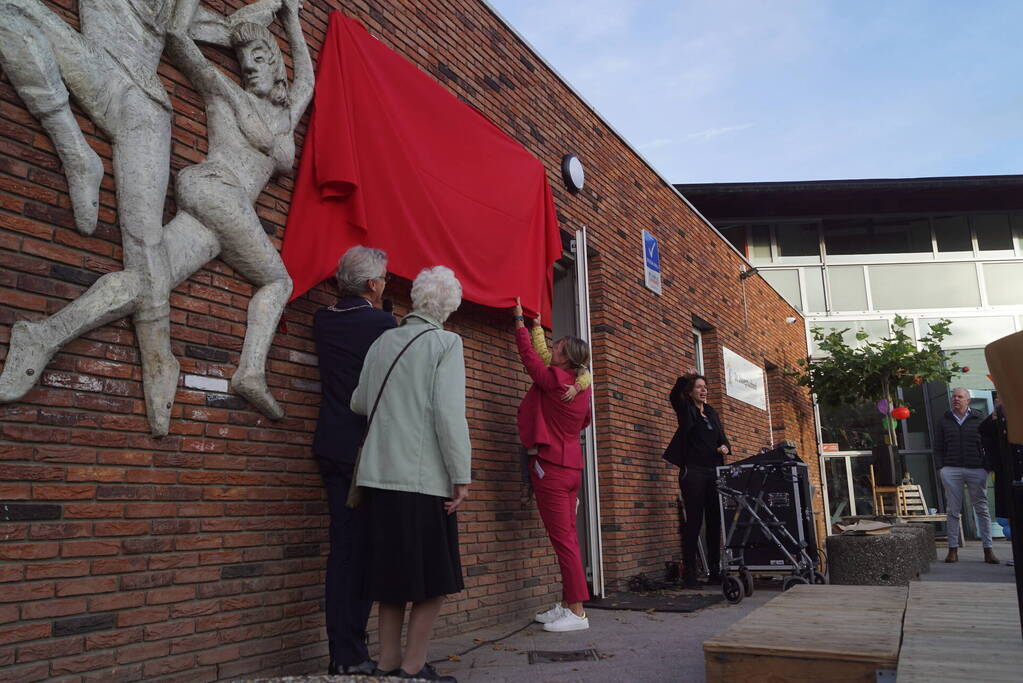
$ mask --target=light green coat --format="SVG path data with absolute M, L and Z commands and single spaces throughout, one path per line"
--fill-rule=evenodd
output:
M 358 486 L 413 492 L 448 498 L 452 496 L 452 484 L 469 484 L 471 479 L 471 448 L 466 417 L 463 344 L 459 335 L 442 329 L 440 325 L 422 313 L 414 312 L 406 316 L 399 327 L 386 332 L 377 339 L 368 351 L 358 385 L 351 399 L 351 408 L 356 414 L 369 415 L 387 372 L 398 353 L 413 337 L 428 328 L 434 329 L 415 341 L 401 357 L 388 380 L 365 441 L 357 474 Z

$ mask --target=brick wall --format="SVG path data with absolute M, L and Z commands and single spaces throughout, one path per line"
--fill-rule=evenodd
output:
M 108 681 L 150 679 L 198 681 L 323 670 L 326 652 L 321 611 L 326 519 L 323 493 L 309 446 L 317 413 L 318 379 L 310 326 L 312 311 L 333 300 L 327 284 L 289 306 L 269 360 L 269 383 L 288 416 L 270 423 L 225 389 L 240 350 L 251 286 L 217 260 L 176 289 L 173 297 L 172 340 L 183 371 L 168 438 L 148 437 L 135 335 L 125 320 L 100 328 L 65 346 L 24 401 L 0 407 L 0 680 Z M 340 7 L 518 140 L 546 164 L 564 229 L 589 230 L 599 469 L 605 569 L 611 584 L 678 558 L 675 470 L 659 459 L 675 425 L 666 395 L 678 373 L 692 364 L 691 322 L 694 315 L 712 325 L 703 340 L 711 392 L 739 457 L 780 438 L 797 440 L 818 484 L 812 411 L 807 396 L 779 374 L 771 382 L 772 422 L 765 412 L 723 396 L 722 344 L 759 365 L 790 366 L 805 350 L 801 324 L 783 324 L 794 311 L 757 276 L 739 283 L 741 259 L 482 4 L 474 0 L 332 3 L 307 1 L 303 21 L 314 56 L 324 37 L 328 9 Z M 556 564 L 534 509 L 519 504 L 514 413 L 528 383 L 517 362 L 507 313 L 466 303 L 450 323 L 465 339 L 475 484 L 460 523 L 467 590 L 449 601 L 439 623 L 441 632 L 518 619 L 559 593 Z M 103 273 L 121 269 L 121 253 L 108 140 L 83 117 L 80 123 L 107 166 L 98 230 L 85 238 L 74 229 L 61 168 L 49 141 L 5 78 L 0 81 L 0 360 L 6 357 L 11 324 L 57 312 Z M 176 107 L 172 170 L 201 161 L 207 146 L 202 104 L 181 75 L 165 61 L 160 73 Z M 283 178 L 268 185 L 256 208 L 276 243 L 282 238 L 292 183 Z M 656 297 L 642 286 L 640 230 L 659 238 L 664 272 L 664 294 Z M 586 165 L 587 187 L 576 196 L 562 190 L 559 159 L 571 151 Z M 50 3 L 73 24 L 75 3 Z M 407 302 L 408 283 L 396 282 L 399 309 Z

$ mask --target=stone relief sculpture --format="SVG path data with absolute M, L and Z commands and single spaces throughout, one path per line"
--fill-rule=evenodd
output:
M 0 376 L 0 402 L 18 401 L 35 385 L 47 363 L 64 344 L 89 330 L 132 314 L 140 346 L 147 411 L 153 435 L 166 435 L 180 368 L 169 347 L 169 299 L 171 289 L 218 255 L 258 287 L 248 308 L 249 325 L 232 387 L 266 415 L 276 419 L 284 415 L 265 383 L 265 363 L 274 332 L 292 285 L 278 253 L 259 223 L 253 204 L 272 175 L 290 171 L 294 160 L 294 130 L 312 95 L 314 72 L 298 19 L 299 0 L 286 0 L 281 14 L 293 55 L 296 81 L 289 91 L 283 57 L 275 39 L 265 27 L 281 7 L 280 0 L 261 0 L 224 19 L 198 6 L 198 0 L 80 0 L 82 32 L 76 32 L 38 0 L 0 0 L 0 61 L 19 94 L 53 140 L 67 175 L 76 225 L 86 235 L 95 230 L 102 165 L 75 122 L 68 103 L 69 91 L 111 139 L 125 269 L 102 276 L 87 292 L 53 316 L 38 322 L 19 321 L 12 329 L 7 361 Z M 208 108 L 209 158 L 179 172 L 176 185 L 177 216 L 164 227 L 161 218 L 169 172 L 171 104 L 155 73 L 165 44 L 174 61 L 202 95 Z M 209 63 L 196 46 L 195 39 L 235 47 L 242 70 L 244 90 Z

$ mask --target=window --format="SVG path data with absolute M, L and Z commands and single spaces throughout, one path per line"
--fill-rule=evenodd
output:
M 727 225 L 718 227 L 719 232 L 741 253 L 748 256 L 746 241 L 746 229 L 745 225 Z
M 775 226 L 775 235 L 779 257 L 819 257 L 820 253 L 817 223 L 782 223 Z
M 1004 305 L 1023 304 L 1023 262 L 1008 262 L 1004 263 L 984 263 L 983 268 L 987 296 L 989 305 Z
M 913 254 L 933 254 L 929 219 L 854 219 L 828 220 L 824 221 L 825 248 L 829 255 Z
M 834 330 L 848 330 L 843 335 L 844 341 L 854 348 L 864 344 L 856 339 L 856 334 L 861 331 L 866 332 L 868 336 L 865 341 L 877 340 L 886 337 L 890 334 L 890 328 L 887 319 L 879 320 L 861 320 L 827 321 L 813 322 L 809 327 L 823 329 L 826 334 Z M 822 353 L 814 342 L 811 352 L 812 356 L 821 356 Z
M 923 264 L 873 265 L 869 267 L 870 290 L 874 309 L 901 311 L 915 309 L 960 307 L 980 307 L 981 301 L 975 265 L 971 263 L 925 263 Z
M 1007 315 L 998 317 L 972 317 L 950 318 L 951 322 L 950 327 L 951 335 L 943 340 L 942 344 L 943 348 L 971 347 L 973 346 L 982 347 L 995 340 L 1014 332 L 1013 319 Z M 927 334 L 931 325 L 941 318 L 921 318 L 918 323 L 921 334 Z M 971 366 L 975 364 L 959 361 L 963 365 Z
M 700 330 L 694 327 L 692 330 L 692 335 L 694 350 L 694 366 L 699 374 L 704 374 L 704 364 L 702 338 L 702 334 Z
M 828 268 L 829 287 L 831 300 L 831 311 L 859 311 L 868 310 L 867 294 L 862 266 L 833 266 Z
M 1012 233 L 1009 222 L 1009 216 L 1005 214 L 991 214 L 989 215 L 976 215 L 971 217 L 972 226 L 977 238 L 977 243 L 979 251 L 1013 251 Z
M 956 253 L 963 255 L 973 255 L 973 247 L 970 228 L 965 216 L 945 216 L 933 218 L 933 223 L 938 251 L 943 254 Z
M 769 263 L 772 259 L 770 229 L 768 225 L 753 225 L 751 228 L 751 239 L 750 252 L 749 256 L 752 262 L 757 263 Z
M 803 268 L 803 274 L 806 298 L 805 310 L 812 312 L 824 312 L 827 310 L 825 296 L 823 276 L 823 272 L 821 268 L 813 267 Z
M 760 273 L 767 282 L 778 291 L 785 300 L 796 309 L 803 311 L 800 291 L 798 271 L 795 269 L 772 269 L 770 270 L 761 270 Z

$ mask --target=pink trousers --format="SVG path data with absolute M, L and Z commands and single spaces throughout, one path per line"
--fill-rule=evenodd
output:
M 588 601 L 590 597 L 579 548 L 576 521 L 576 501 L 582 478 L 582 471 L 564 467 L 533 456 L 530 463 L 530 477 L 540 515 L 557 556 L 563 581 L 563 600 L 569 603 Z

